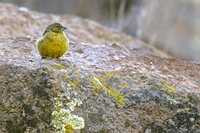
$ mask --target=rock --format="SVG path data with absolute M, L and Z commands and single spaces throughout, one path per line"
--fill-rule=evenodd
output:
M 200 64 L 192 62 L 188 62 L 164 56 L 158 50 L 149 47 L 145 44 L 136 42 L 129 36 L 119 33 L 114 33 L 94 22 L 73 16 L 59 16 L 42 14 L 30 11 L 24 11 L 14 6 L 1 4 L 0 9 L 3 13 L 4 18 L 1 26 L 0 49 L 0 100 L 0 115 L 2 116 L 0 120 L 0 132 L 69 132 L 78 131 L 87 133 L 92 132 L 170 132 L 198 132 L 200 129 L 199 124 L 200 116 L 199 118 L 200 83 L 199 79 L 200 75 Z M 59 60 L 49 59 L 40 59 L 35 43 L 37 38 L 41 35 L 45 26 L 55 21 L 62 22 L 70 27 L 67 33 L 70 39 L 70 51 Z M 129 49 L 127 45 L 132 43 L 133 47 Z

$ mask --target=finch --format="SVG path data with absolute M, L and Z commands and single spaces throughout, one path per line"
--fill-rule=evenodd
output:
M 64 55 L 67 50 L 68 50 L 69 44 L 68 38 L 66 36 L 64 32 L 64 31 L 66 28 L 59 23 L 54 23 L 50 25 L 45 29 L 45 30 L 42 37 L 37 41 L 37 46 L 39 53 L 40 54 L 42 58 L 47 58 L 45 57 L 52 58 L 58 58 Z

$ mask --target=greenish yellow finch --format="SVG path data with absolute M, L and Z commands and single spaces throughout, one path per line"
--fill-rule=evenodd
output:
M 69 42 L 64 32 L 64 31 L 66 28 L 59 23 L 54 23 L 50 25 L 45 29 L 45 31 L 42 36 L 37 42 L 37 44 L 38 50 L 42 58 L 47 58 L 45 57 L 54 58 L 58 58 L 62 56 L 67 51 L 69 46 Z

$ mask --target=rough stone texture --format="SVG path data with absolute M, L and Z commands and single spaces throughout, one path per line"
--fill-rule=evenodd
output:
M 136 42 L 130 37 L 123 34 L 114 33 L 96 23 L 73 16 L 63 16 L 47 15 L 20 9 L 11 5 L 5 5 L 1 4 L 0 9 L 2 13 L 1 18 L 0 57 L 0 100 L 0 113 L 1 117 L 0 122 L 0 132 L 20 132 L 57 132 L 52 122 L 53 121 L 52 114 L 57 108 L 56 98 L 61 94 L 68 93 L 62 100 L 62 108 L 70 110 L 72 114 L 76 115 L 83 118 L 85 122 L 85 127 L 79 130 L 84 133 L 101 132 L 99 133 L 110 132 L 132 132 L 137 133 L 141 132 L 152 133 L 158 132 L 177 133 L 200 132 L 200 106 L 199 102 L 200 98 L 200 64 L 196 63 L 183 61 L 167 57 L 163 57 L 163 54 L 153 48 L 149 48 L 145 44 Z M 70 49 L 68 53 L 59 60 L 49 59 L 41 60 L 36 48 L 35 42 L 39 35 L 41 35 L 45 26 L 55 21 L 59 21 L 70 28 L 67 33 L 70 39 Z M 73 107 L 69 105 L 71 101 L 75 101 L 75 99 L 83 102 L 79 106 Z M 132 48 L 126 48 L 127 44 L 133 44 Z M 67 127 L 70 124 L 66 123 Z
M 56 90 L 54 86 L 51 78 L 48 72 L 46 73 L 40 73 L 40 70 L 45 71 L 41 68 L 33 69 L 32 70 L 20 65 L 18 66 L 14 66 L 11 64 L 1 65 L 1 71 L 0 69 L 1 77 L 0 83 L 1 87 L 0 91 L 1 95 L 1 100 L 0 104 L 1 112 L 1 119 L 0 123 L 1 127 L 0 132 L 5 132 L 7 131 L 13 133 L 21 133 L 26 131 L 27 127 L 32 128 L 32 131 L 46 131 L 50 130 L 52 126 L 51 123 L 51 115 L 54 106 L 52 101 L 50 99 L 56 94 Z

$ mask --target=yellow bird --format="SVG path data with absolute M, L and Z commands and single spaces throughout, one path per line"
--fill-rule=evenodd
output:
M 54 23 L 50 25 L 45 29 L 45 31 L 42 36 L 37 42 L 37 44 L 38 50 L 42 58 L 47 58 L 45 57 L 54 58 L 58 58 L 62 56 L 67 51 L 69 46 L 69 42 L 64 32 L 64 31 L 66 28 L 59 23 Z

